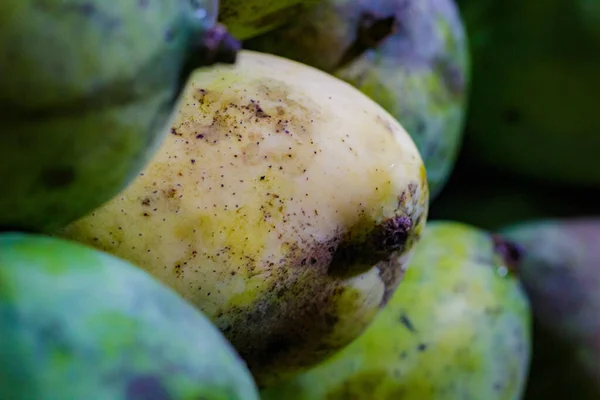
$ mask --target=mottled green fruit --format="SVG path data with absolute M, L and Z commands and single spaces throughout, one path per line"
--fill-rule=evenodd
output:
M 65 400 L 69 399 L 128 400 L 155 399 L 168 400 L 258 400 L 255 386 L 244 364 L 218 330 L 198 311 L 173 292 L 133 265 L 107 254 L 73 243 L 53 238 L 15 233 L 0 234 L 0 386 L 3 400 Z
M 503 235 L 521 246 L 523 255 L 518 267 L 534 313 L 535 325 L 534 349 L 531 374 L 526 399 L 541 400 L 575 398 L 579 400 L 595 400 L 600 398 L 600 218 L 590 218 L 541 220 L 525 224 L 518 224 L 503 230 Z
M 589 186 L 600 186 L 600 171 L 597 160 L 597 154 L 600 147 L 600 114 L 597 109 L 600 90 L 600 4 L 595 0 L 502 1 L 486 0 L 459 0 L 470 37 L 473 71 L 472 95 L 467 124 L 468 129 L 466 150 L 483 163 L 537 179 Z
M 307 7 L 290 24 L 244 43 L 246 47 L 276 54 L 314 66 L 345 80 L 371 97 L 397 118 L 410 134 L 424 159 L 432 199 L 439 193 L 451 171 L 461 143 L 464 114 L 469 81 L 467 44 L 464 29 L 453 0 L 322 0 L 318 5 Z
M 402 283 L 388 304 L 362 336 L 346 348 L 318 367 L 285 383 L 265 390 L 262 396 L 262 400 L 364 400 L 457 400 L 461 399 L 492 400 L 515 400 L 520 398 L 524 386 L 530 359 L 530 317 L 529 304 L 517 280 L 507 270 L 507 246 L 490 235 L 469 226 L 452 222 L 433 222 L 427 226 Z
M 517 178 L 510 174 L 491 170 L 482 166 L 459 161 L 450 179 L 442 192 L 431 205 L 429 218 L 433 220 L 455 220 L 481 228 L 494 231 L 507 225 L 544 218 L 572 217 L 595 214 L 598 209 L 597 199 L 600 198 L 600 191 L 586 188 L 566 188 Z
M 244 40 L 261 34 L 274 29 L 284 24 L 296 16 L 300 5 L 313 3 L 321 0 L 221 0 L 219 10 L 219 21 L 228 27 L 228 29 L 236 38 Z
M 2 126 L 0 137 L 0 179 L 3 183 L 0 201 L 0 229 L 51 231 L 86 214 L 116 194 L 137 174 L 160 141 L 188 68 L 187 63 L 206 65 L 219 61 L 231 62 L 235 44 L 220 26 L 214 26 L 209 14 L 201 15 L 202 8 L 210 0 L 202 0 L 192 7 L 190 0 L 148 0 L 142 1 L 98 0 L 82 2 L 75 0 L 53 1 L 7 0 L 0 3 L 0 122 Z

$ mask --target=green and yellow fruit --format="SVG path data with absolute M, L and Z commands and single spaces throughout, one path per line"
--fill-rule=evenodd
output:
M 19 400 L 43 399 L 48 400 L 84 399 L 111 400 L 159 399 L 256 400 L 258 396 L 255 385 L 246 366 L 223 336 L 202 314 L 176 294 L 143 271 L 120 259 L 84 246 L 54 238 L 16 233 L 5 233 L 0 235 L 0 384 L 2 399 Z
M 243 40 L 247 39 L 276 28 L 293 19 L 302 4 L 309 4 L 317 2 L 322 0 L 220 0 L 219 13 L 219 19 L 236 38 Z
M 530 299 L 535 318 L 534 333 L 534 349 L 531 376 L 528 384 L 527 399 L 535 400 L 575 398 L 579 400 L 595 400 L 600 398 L 600 217 L 569 219 L 548 219 L 514 225 L 502 230 L 502 234 L 519 245 L 524 253 L 518 266 L 525 289 Z
M 220 61 L 233 62 L 237 43 L 219 26 L 215 26 L 209 16 L 199 17 L 202 6 L 209 0 L 201 0 L 194 6 L 187 0 L 164 1 L 158 0 L 135 1 L 97 0 L 83 2 L 74 0 L 55 1 L 7 0 L 0 3 L 0 122 L 2 126 L 0 137 L 0 179 L 3 183 L 0 201 L 0 229 L 51 231 L 81 217 L 112 197 L 136 176 L 163 136 L 164 129 L 180 91 L 181 80 L 187 78 L 186 62 L 195 67 Z
M 243 356 L 261 385 L 315 364 L 355 339 L 394 292 L 402 277 L 406 263 L 427 219 L 428 191 L 424 166 L 412 139 L 391 115 L 350 85 L 316 69 L 272 55 L 242 51 L 234 67 L 224 66 L 196 72 L 189 82 L 167 138 L 148 166 L 126 190 L 102 207 L 59 232 L 62 236 L 85 242 L 136 263 L 172 287 L 208 315 Z
M 401 123 L 414 140 L 424 160 L 432 199 L 437 195 L 444 185 L 453 167 L 462 139 L 463 124 L 469 81 L 469 61 L 466 38 L 461 19 L 453 0 L 322 0 L 316 5 L 304 8 L 288 25 L 244 43 L 247 48 L 276 54 L 311 65 L 330 73 L 354 85 L 381 105 Z
M 468 130 L 465 147 L 467 153 L 484 164 L 525 176 L 546 181 L 600 187 L 600 171 L 597 154 L 600 147 L 600 114 L 597 109 L 600 96 L 600 8 L 596 0 L 549 0 L 540 2 L 532 1 L 458 0 L 470 37 L 473 71 L 472 92 L 467 124 Z
M 321 365 L 288 381 L 264 390 L 260 397 L 264 400 L 399 400 L 456 400 L 460 399 L 511 400 L 519 399 L 524 388 L 530 360 L 530 311 L 528 302 L 518 280 L 506 271 L 511 259 L 508 246 L 490 235 L 467 225 L 451 222 L 430 222 L 424 231 L 402 283 L 388 304 L 360 338 Z

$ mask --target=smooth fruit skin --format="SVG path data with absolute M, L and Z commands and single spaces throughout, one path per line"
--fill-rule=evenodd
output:
M 502 230 L 501 234 L 519 245 L 524 253 L 518 266 L 525 288 L 530 299 L 535 319 L 533 364 L 527 392 L 527 400 L 560 399 L 571 397 L 583 400 L 594 400 L 600 398 L 600 218 L 596 217 L 578 218 L 546 219 L 515 224 Z
M 432 200 L 439 194 L 451 172 L 461 146 L 470 78 L 467 38 L 458 10 L 453 0 L 323 0 L 298 12 L 293 21 L 278 29 L 244 43 L 244 47 L 287 57 L 320 68 L 354 85 L 377 102 L 398 119 L 416 143 L 425 163 Z
M 470 38 L 473 74 L 464 154 L 477 159 L 480 163 L 527 177 L 548 182 L 582 186 L 600 187 L 600 170 L 596 150 L 600 148 L 600 114 L 597 109 L 600 96 L 600 8 L 596 0 L 551 0 L 540 2 L 510 0 L 506 1 L 486 0 L 458 0 Z
M 380 107 L 349 84 L 308 66 L 267 54 L 242 50 L 234 67 L 225 66 L 197 71 L 190 79 L 167 138 L 149 165 L 132 184 L 115 199 L 56 234 L 95 246 L 136 263 L 175 289 L 209 316 L 243 356 L 261 386 L 314 364 L 354 340 L 396 289 L 414 245 L 418 240 L 429 209 L 425 168 L 414 144 L 402 127 Z
M 289 21 L 294 19 L 301 5 L 306 4 L 312 4 L 322 0 L 220 0 L 218 19 L 222 22 L 235 37 L 241 40 L 245 40 L 259 35 L 274 29 Z
M 175 293 L 142 270 L 122 260 L 82 245 L 55 238 L 17 233 L 5 233 L 0 235 L 0 386 L 3 398 L 13 400 L 55 400 L 78 399 L 119 400 L 163 399 L 180 400 L 204 399 L 209 400 L 258 400 L 258 393 L 247 368 L 231 346 L 209 320 Z
M 181 75 L 185 75 L 186 62 L 193 60 L 196 65 L 213 63 L 210 45 L 205 39 L 213 27 L 208 16 L 199 19 L 189 0 L 147 0 L 143 1 L 97 0 L 83 2 L 72 0 L 55 1 L 5 0 L 0 5 L 0 173 L 2 192 L 0 199 L 0 230 L 52 231 L 90 212 L 124 188 L 138 173 L 164 136 L 164 129 L 180 90 Z M 201 0 L 196 7 L 201 7 L 209 0 Z
M 460 400 L 519 400 L 524 389 L 530 358 L 530 311 L 528 301 L 517 279 L 510 274 L 506 275 L 506 264 L 503 256 L 497 252 L 495 239 L 489 234 L 460 222 L 429 222 L 415 251 L 404 279 L 388 304 L 360 338 L 321 365 L 282 384 L 264 390 L 260 395 L 262 400 L 398 400 Z

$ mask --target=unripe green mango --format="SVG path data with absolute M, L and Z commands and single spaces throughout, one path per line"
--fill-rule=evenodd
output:
M 258 400 L 256 387 L 245 365 L 231 346 L 209 320 L 175 293 L 152 278 L 145 272 L 122 260 L 85 246 L 54 238 L 18 233 L 3 233 L 0 237 L 0 397 L 9 400 L 73 400 L 77 399 L 116 400 L 164 399 L 175 400 Z
M 116 0 L 64 1 L 4 0 L 0 4 L 0 178 L 3 183 L 0 201 L 0 230 L 52 231 L 90 212 L 124 188 L 139 171 L 162 139 L 165 127 L 190 66 L 208 65 L 218 61 L 233 62 L 237 43 L 211 18 L 209 0 L 198 0 L 193 6 L 190 0 L 151 0 L 129 1 Z

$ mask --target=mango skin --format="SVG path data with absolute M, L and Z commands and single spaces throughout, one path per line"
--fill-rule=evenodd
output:
M 428 192 L 424 166 L 414 142 L 398 122 L 382 108 L 351 85 L 311 67 L 268 54 L 246 51 L 240 52 L 237 64 L 196 71 L 189 81 L 166 140 L 143 171 L 124 191 L 101 207 L 54 234 L 85 243 L 133 262 L 170 286 L 204 312 L 222 330 L 248 364 L 259 385 L 265 385 L 312 366 L 354 340 L 389 299 L 403 277 L 407 262 L 427 220 Z M 380 238 L 376 232 L 391 221 L 404 221 L 407 229 Z
M 578 218 L 542 219 L 525 223 L 514 224 L 501 230 L 502 235 L 519 244 L 524 253 L 518 267 L 526 291 L 531 301 L 535 321 L 534 330 L 534 349 L 531 372 L 526 398 L 531 400 L 575 398 L 583 400 L 594 400 L 600 398 L 600 218 L 596 217 Z
M 434 200 L 443 187 L 451 172 L 461 146 L 470 79 L 467 37 L 457 8 L 452 0 L 323 0 L 314 6 L 306 7 L 294 17 L 293 21 L 273 31 L 245 42 L 246 48 L 275 54 L 299 61 L 326 71 L 352 84 L 380 104 L 402 124 L 414 140 L 425 162 L 430 190 L 430 200 Z M 394 32 L 372 47 L 342 66 L 338 65 L 357 36 L 362 13 L 370 13 L 377 18 L 395 17 Z
M 600 115 L 597 109 L 600 90 L 600 8 L 595 0 L 551 0 L 542 2 L 478 0 L 458 0 L 470 38 L 473 70 L 473 76 L 464 148 L 466 153 L 483 164 L 530 178 L 576 186 L 600 187 L 600 171 L 597 160 L 597 151 L 600 147 Z
M 157 399 L 258 400 L 256 388 L 245 365 L 231 346 L 209 320 L 175 293 L 136 267 L 120 259 L 84 246 L 54 238 L 16 233 L 0 234 L 0 364 L 0 383 L 3 398 L 14 400 L 50 400 L 83 399 L 114 400 Z
M 305 4 L 312 4 L 321 0 L 220 0 L 219 11 L 219 21 L 224 24 L 232 35 L 241 40 L 248 39 L 277 28 L 295 17 L 300 5 Z
M 2 128 L 0 139 L 0 181 L 4 182 L 0 199 L 0 230 L 12 229 L 50 232 L 88 213 L 123 189 L 137 174 L 164 136 L 164 129 L 180 90 L 179 79 L 190 51 L 211 23 L 206 19 L 196 19 L 190 0 L 105 1 L 60 1 L 6 0 L 0 6 L 0 121 Z M 201 0 L 200 6 L 209 0 Z
M 503 257 L 495 252 L 492 237 L 483 231 L 460 223 L 446 221 L 429 223 L 424 231 L 402 283 L 390 301 L 360 338 L 321 365 L 290 380 L 261 392 L 261 400 L 366 400 L 453 400 L 462 399 L 519 400 L 524 388 L 530 360 L 530 310 L 528 301 L 517 279 L 506 271 Z

